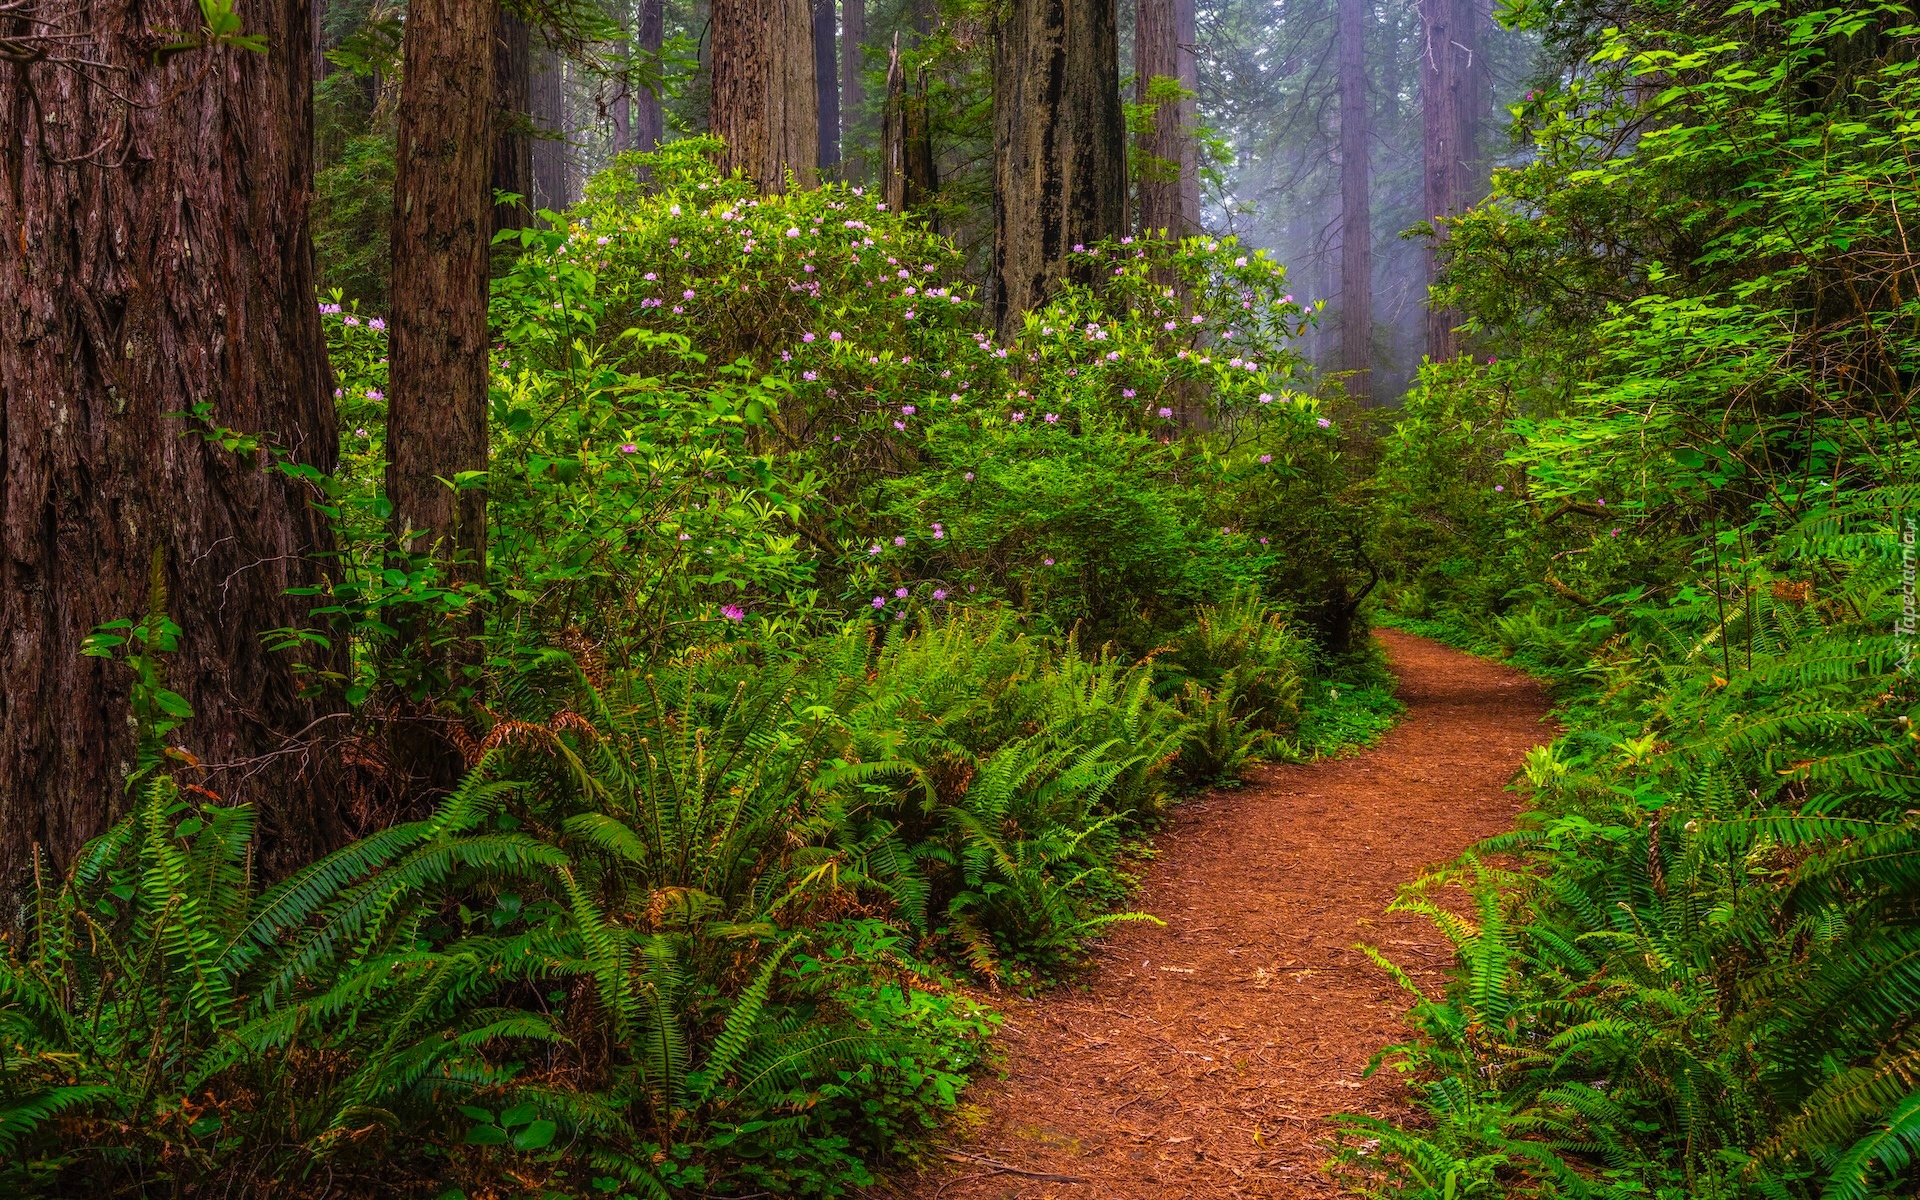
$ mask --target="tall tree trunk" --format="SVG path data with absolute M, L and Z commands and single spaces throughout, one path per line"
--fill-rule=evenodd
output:
M 662 107 L 658 89 L 663 85 L 657 79 L 664 43 L 664 0 L 641 0 L 636 32 L 639 52 L 649 58 L 656 76 L 654 87 L 642 89 L 636 97 L 635 148 L 648 152 L 655 150 L 665 135 Z
M 495 121 L 495 133 L 491 185 L 493 191 L 519 196 L 519 201 L 495 205 L 493 231 L 525 227 L 532 220 L 534 194 L 531 131 L 531 32 L 525 21 L 502 8 L 498 10 L 493 54 Z
M 842 25 L 840 113 L 843 131 L 842 142 L 843 159 L 857 160 L 860 155 L 857 129 L 864 117 L 865 96 L 864 85 L 866 30 L 865 0 L 841 0 L 841 21 Z M 851 161 L 842 176 L 853 178 L 862 173 Z
M 726 143 L 719 164 L 724 174 L 740 168 L 766 192 L 784 192 L 789 170 L 800 188 L 815 186 L 819 119 L 812 47 L 812 20 L 807 0 L 712 0 L 712 132 Z
M 99 624 L 146 611 L 150 565 L 158 552 L 181 642 L 165 660 L 168 686 L 192 704 L 194 719 L 172 736 L 215 770 L 200 780 L 232 801 L 255 800 L 263 816 L 271 867 L 334 842 L 340 824 L 295 770 L 308 756 L 286 752 L 322 711 L 301 694 L 292 656 L 264 648 L 266 630 L 306 624 L 312 600 L 286 594 L 324 581 L 318 558 L 333 546 L 312 490 L 197 435 L 197 423 L 177 415 L 206 402 L 214 423 L 267 438 L 294 462 L 333 471 L 338 443 L 324 339 L 316 308 L 309 217 L 312 187 L 311 14 L 307 0 L 261 0 L 243 7 L 247 32 L 264 38 L 265 53 L 229 48 L 188 52 L 153 66 L 151 30 L 199 28 L 201 15 L 193 0 L 97 0 L 89 5 L 45 4 L 36 25 L 12 18 L 7 36 L 46 53 L 35 62 L 0 54 L 0 104 L 9 128 L 0 145 L 0 577 L 0 879 L 19 882 L 37 844 L 60 866 L 126 806 L 124 781 L 134 757 L 125 667 L 81 655 L 82 640 Z
M 1481 16 L 1478 0 L 1420 0 L 1423 27 L 1421 85 L 1423 113 L 1424 198 L 1428 217 L 1436 220 L 1463 212 L 1479 199 L 1478 127 L 1487 71 L 1479 51 Z M 1427 316 L 1427 354 L 1436 361 L 1450 360 L 1461 351 L 1454 328 L 1461 322 L 1458 312 L 1448 309 L 1429 309 Z M 1437 283 L 1444 258 L 1444 234 L 1439 228 L 1428 246 L 1427 273 L 1429 287 Z
M 920 206 L 930 199 L 937 184 L 928 110 L 926 72 L 922 68 L 916 89 L 909 91 L 896 34 L 889 52 L 887 87 L 882 126 L 883 201 L 894 212 Z
M 838 60 L 836 41 L 838 29 L 835 0 L 812 0 L 814 64 L 818 119 L 818 144 L 817 165 L 823 173 L 835 170 L 841 159 Z
M 1177 239 L 1199 233 L 1200 225 L 1196 128 L 1197 122 L 1194 0 L 1138 0 L 1136 11 L 1136 103 L 1147 104 L 1157 80 L 1172 82 L 1183 94 L 1176 100 L 1163 99 L 1156 104 L 1153 127 L 1140 136 L 1139 231 L 1146 236 L 1165 230 L 1167 236 Z M 1167 82 L 1157 83 L 1164 93 Z
M 394 215 L 387 488 L 395 534 L 412 533 L 403 546 L 415 552 L 433 551 L 455 578 L 478 578 L 485 568 L 485 491 L 475 487 L 456 493 L 440 480 L 487 467 L 488 245 L 492 225 L 489 187 L 493 141 L 493 5 L 487 0 L 411 0 L 404 41 L 404 73 L 398 113 Z
M 1338 0 L 1339 110 L 1342 200 L 1340 297 L 1341 371 L 1352 372 L 1347 381 L 1348 393 L 1365 403 L 1371 396 L 1372 274 L 1369 165 L 1370 131 L 1366 49 L 1366 32 L 1370 0 Z
M 567 207 L 566 174 L 565 112 L 561 61 L 555 51 L 542 47 L 534 51 L 530 87 L 530 108 L 533 128 L 530 148 L 535 209 L 558 210 Z
M 1046 300 L 1067 274 L 1071 247 L 1122 234 L 1126 229 L 1125 129 L 1119 94 L 1117 0 L 1011 0 L 995 23 L 994 74 L 995 227 L 991 302 L 996 326 L 1004 337 L 1019 328 L 1024 313 Z
M 608 102 L 611 131 L 611 154 L 618 154 L 633 149 L 632 91 L 624 66 L 621 75 L 611 81 L 611 95 Z M 623 37 L 616 44 L 616 55 L 623 64 L 627 63 L 631 53 L 631 42 Z

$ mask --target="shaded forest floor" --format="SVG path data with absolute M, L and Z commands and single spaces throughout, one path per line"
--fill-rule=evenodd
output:
M 1438 989 L 1450 952 L 1424 918 L 1384 914 L 1399 884 L 1512 823 L 1520 798 L 1504 789 L 1528 748 L 1548 739 L 1546 696 L 1527 676 L 1408 634 L 1381 630 L 1406 714 L 1378 746 L 1351 759 L 1266 768 L 1241 789 L 1214 793 L 1178 808 L 1134 906 L 1168 922 L 1126 924 L 1105 941 L 1087 984 L 1010 1008 L 1003 1036 L 1004 1071 L 975 1084 L 966 1097 L 981 1121 L 967 1138 L 946 1148 L 944 1168 L 873 1190 L 874 1200 L 1040 1200 L 1045 1197 L 1125 1198 L 1328 1197 L 1340 1194 L 1321 1169 L 1328 1116 L 1345 1110 L 1387 1114 L 1404 1103 L 1404 1088 L 1390 1070 L 1361 1080 L 1369 1056 L 1402 1035 L 1406 997 L 1353 946 L 1375 944 L 1430 991 Z

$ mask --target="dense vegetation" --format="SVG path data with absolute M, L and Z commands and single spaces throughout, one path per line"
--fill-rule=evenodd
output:
M 1527 762 L 1531 819 L 1406 896 L 1456 942 L 1462 965 L 1449 994 L 1416 1005 L 1415 1038 L 1386 1057 L 1421 1081 L 1427 1124 L 1351 1123 L 1345 1160 L 1357 1178 L 1395 1196 L 1912 1196 L 1920 1141 L 1920 907 L 1912 615 L 1916 451 L 1909 398 L 1920 349 L 1915 266 L 1905 226 L 1916 152 L 1915 28 L 1905 7 L 1672 6 L 1631 4 L 1516 9 L 1545 35 L 1555 57 L 1516 122 L 1534 150 L 1529 164 L 1497 174 L 1492 199 L 1452 229 L 1451 290 L 1484 341 L 1482 361 L 1429 368 L 1388 441 L 1378 478 L 1386 604 L 1400 622 L 1513 656 L 1563 683 L 1565 735 Z M 1432 889 L 1458 881 L 1478 898 L 1471 918 L 1437 905 Z
M 383 493 L 386 321 L 349 303 L 324 301 L 343 421 L 340 471 L 320 480 L 253 434 L 203 425 L 202 437 L 324 487 L 341 554 L 308 626 L 279 631 L 281 642 L 349 648 L 344 670 L 310 679 L 353 703 L 376 781 L 392 751 L 376 731 L 425 705 L 466 720 L 459 783 L 448 797 L 263 888 L 251 864 L 254 815 L 207 790 L 175 741 L 191 720 L 164 675 L 177 620 L 157 587 L 147 616 L 102 629 L 90 646 L 133 667 L 143 736 L 135 810 L 59 879 L 43 874 L 28 936 L 1 961 L 7 1090 L 0 1117 L 8 1186 L 45 1193 L 298 1187 L 322 1173 L 346 1192 L 530 1189 L 556 1194 L 839 1194 L 933 1129 L 980 1058 L 995 1016 L 963 984 L 1025 988 L 1070 971 L 1124 899 L 1139 837 L 1178 793 L 1230 778 L 1252 757 L 1310 756 L 1368 736 L 1392 706 L 1357 638 L 1358 534 L 1338 538 L 1336 495 L 1353 485 L 1333 420 L 1300 386 L 1286 342 L 1300 322 L 1278 266 L 1227 241 L 1095 245 L 1101 284 L 1066 288 L 1007 346 L 986 335 L 950 244 L 846 185 L 773 197 L 713 171 L 710 144 L 690 139 L 608 173 L 552 228 L 510 235 L 521 252 L 494 290 L 489 568 L 484 582 L 391 554 Z M 1214 435 L 1178 437 L 1173 406 L 1204 410 Z M 1316 689 L 1334 671 L 1361 688 Z

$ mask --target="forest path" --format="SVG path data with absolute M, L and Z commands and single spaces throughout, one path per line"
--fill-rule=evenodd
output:
M 1527 676 L 1411 635 L 1381 630 L 1407 712 L 1379 745 L 1353 758 L 1263 769 L 1241 789 L 1213 793 L 1177 808 L 1133 907 L 1162 917 L 1166 927 L 1129 922 L 1106 939 L 1087 985 L 1011 1007 L 1002 1036 L 1006 1077 L 981 1079 L 966 1095 L 987 1114 L 980 1128 L 948 1154 L 964 1160 L 871 1193 L 908 1200 L 1109 1200 L 1332 1197 L 1340 1192 L 1321 1171 L 1328 1115 L 1342 1111 L 1391 1112 L 1404 1103 L 1404 1089 L 1390 1070 L 1360 1079 L 1371 1053 L 1402 1035 L 1406 997 L 1353 946 L 1363 940 L 1380 947 L 1429 991 L 1437 990 L 1450 951 L 1425 919 L 1383 913 L 1400 883 L 1512 824 L 1520 801 L 1504 788 L 1529 748 L 1548 739 L 1546 696 Z M 1076 1178 L 1073 1182 L 1005 1171 L 1000 1166 Z

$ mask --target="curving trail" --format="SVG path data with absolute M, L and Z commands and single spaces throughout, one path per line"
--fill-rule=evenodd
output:
M 1011 1008 L 1002 1040 L 1006 1076 L 977 1082 L 967 1095 L 985 1120 L 949 1157 L 963 1159 L 873 1193 L 913 1200 L 1110 1200 L 1330 1197 L 1340 1194 L 1321 1171 L 1326 1116 L 1337 1111 L 1392 1112 L 1403 1091 L 1390 1072 L 1359 1078 L 1372 1052 L 1403 1034 L 1404 997 L 1352 945 L 1371 941 L 1434 990 L 1449 959 L 1444 943 L 1422 918 L 1383 915 L 1399 884 L 1513 822 L 1519 799 L 1504 788 L 1528 748 L 1547 739 L 1546 697 L 1528 677 L 1414 636 L 1381 630 L 1408 712 L 1378 747 L 1351 759 L 1265 769 L 1242 789 L 1215 793 L 1177 809 L 1135 906 L 1167 920 L 1167 927 L 1127 924 L 1108 937 L 1088 986 Z M 995 1164 L 1074 1178 L 1070 1181 L 1000 1170 Z

